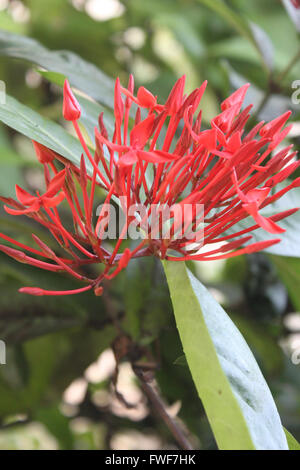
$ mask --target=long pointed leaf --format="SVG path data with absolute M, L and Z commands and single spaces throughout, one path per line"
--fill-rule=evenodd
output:
M 43 117 L 26 106 L 20 103 L 15 99 L 7 95 L 5 104 L 0 104 L 0 120 L 10 127 L 16 130 L 26 136 L 46 146 L 55 151 L 76 165 L 80 167 L 80 160 L 83 150 L 78 140 L 67 132 L 63 127 Z M 87 161 L 87 169 L 92 173 L 91 166 Z
M 170 290 L 176 320 L 184 351 L 197 389 L 204 406 L 218 445 L 220 449 L 231 450 L 273 450 L 288 449 L 287 443 L 276 407 L 268 387 L 250 350 L 240 333 L 221 307 L 202 284 L 186 268 L 184 263 L 164 262 L 164 267 Z
M 36 40 L 6 31 L 0 30 L 0 55 L 3 55 L 26 60 L 53 72 L 57 72 L 66 76 L 72 85 L 101 103 L 111 108 L 113 104 L 114 88 L 113 80 L 107 76 L 94 65 L 84 60 L 74 53 L 67 51 L 51 51 L 42 45 Z

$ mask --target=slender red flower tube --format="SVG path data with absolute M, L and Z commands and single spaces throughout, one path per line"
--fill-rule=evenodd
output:
M 165 103 L 161 105 L 152 93 L 143 86 L 134 95 L 134 77 L 130 76 L 127 89 L 116 79 L 114 98 L 115 127 L 111 137 L 105 126 L 105 116 L 100 115 L 95 131 L 95 151 L 90 149 L 77 122 L 81 115 L 81 109 L 67 80 L 64 85 L 63 116 L 67 121 L 71 121 L 82 147 L 82 155 L 78 155 L 79 167 L 37 142 L 33 142 L 38 161 L 44 166 L 45 192 L 32 194 L 16 185 L 16 199 L 1 197 L 7 212 L 13 216 L 28 216 L 47 230 L 57 245 L 57 250 L 33 234 L 36 248 L 0 233 L 5 245 L 0 245 L 0 251 L 20 262 L 57 273 L 63 272 L 85 285 L 77 289 L 64 291 L 49 291 L 35 287 L 23 287 L 20 292 L 36 296 L 77 294 L 91 290 L 99 297 L 103 292 L 103 279 L 111 280 L 124 270 L 134 257 L 153 256 L 178 262 L 187 260 L 204 261 L 229 258 L 262 250 L 280 242 L 279 236 L 285 231 L 279 223 L 299 209 L 294 208 L 266 217 L 263 209 L 300 184 L 300 177 L 282 187 L 282 184 L 299 166 L 291 146 L 281 146 L 291 127 L 286 125 L 291 113 L 287 112 L 268 123 L 260 122 L 252 129 L 246 130 L 252 106 L 242 108 L 249 84 L 244 85 L 221 103 L 220 113 L 206 127 L 202 128 L 201 100 L 208 82 L 206 82 L 187 96 L 184 92 L 185 76 L 181 77 L 173 86 Z M 107 208 L 113 200 L 124 212 L 126 221 L 117 239 L 104 243 L 105 234 L 114 221 Z M 260 228 L 271 235 L 269 240 L 252 243 L 252 232 Z M 105 203 L 98 213 L 93 213 L 97 200 L 97 185 L 105 191 Z M 140 234 L 140 242 L 133 248 L 123 240 L 126 234 L 132 234 L 133 229 Z M 134 103 L 137 115 L 130 126 Z M 249 222 L 243 230 L 239 224 L 244 220 Z M 84 273 L 93 271 L 93 265 L 95 274 L 90 278 Z M 66 223 L 66 210 L 73 223 Z M 293 0 L 294 7 L 299 8 L 300 2 Z M 65 169 L 59 171 L 63 162 Z

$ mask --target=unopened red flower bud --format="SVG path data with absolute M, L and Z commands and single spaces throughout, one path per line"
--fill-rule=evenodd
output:
M 45 295 L 44 290 L 39 288 L 33 287 L 22 287 L 24 288 L 20 288 L 19 291 L 20 293 L 25 294 L 36 296 L 43 296 Z
M 185 75 L 184 75 L 179 79 L 178 79 L 172 89 L 166 102 L 165 107 L 167 110 L 169 114 L 174 114 L 178 112 L 183 103 L 183 97 L 185 81 Z
M 104 290 L 102 286 L 95 288 L 94 291 L 95 295 L 99 297 L 103 295 L 103 290 Z
M 0 251 L 5 253 L 12 258 L 14 258 L 16 261 L 27 264 L 26 263 L 26 255 L 22 252 L 18 250 L 8 247 L 4 245 L 0 245 Z
M 51 163 L 56 157 L 56 156 L 55 152 L 39 143 L 35 141 L 32 141 L 34 146 L 35 151 L 38 159 L 40 163 L 44 164 Z
M 65 120 L 70 121 L 75 121 L 79 119 L 81 115 L 81 109 L 79 104 L 72 91 L 68 81 L 66 80 L 64 84 L 64 89 L 63 110 L 63 115 Z
M 103 112 L 99 115 L 98 124 L 99 122 L 99 127 L 101 135 L 105 138 L 108 139 L 108 133 L 105 125 L 103 119 Z
M 87 174 L 85 161 L 84 156 L 82 153 L 80 164 L 80 183 L 82 188 L 86 188 L 87 184 Z
M 122 99 L 121 92 L 120 81 L 118 77 L 115 83 L 114 103 L 114 110 L 116 119 L 121 120 L 123 119 L 124 109 L 124 104 Z

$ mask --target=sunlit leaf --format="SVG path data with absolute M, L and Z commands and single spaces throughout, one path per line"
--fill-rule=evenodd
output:
M 298 451 L 300 450 L 300 446 L 299 442 L 295 439 L 291 433 L 285 429 L 284 430 L 287 438 L 289 449 L 290 450 L 294 450 L 292 451 L 298 450 Z
M 188 271 L 183 263 L 165 262 L 164 266 L 168 282 L 178 329 L 187 361 L 200 397 L 202 401 L 217 442 L 220 449 L 270 449 L 287 449 L 287 444 L 276 407 L 268 387 L 250 350 L 240 333 L 221 307 L 201 283 Z
M 26 106 L 20 103 L 14 98 L 7 96 L 5 104 L 0 104 L 0 120 L 10 127 L 16 130 L 29 138 L 42 144 L 55 151 L 76 165 L 80 167 L 80 160 L 82 152 L 82 148 L 78 140 L 70 134 L 61 126 L 43 117 L 33 110 Z M 87 161 L 87 168 L 90 173 L 92 172 L 91 165 Z

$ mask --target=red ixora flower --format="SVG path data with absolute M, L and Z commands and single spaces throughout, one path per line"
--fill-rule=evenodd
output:
M 277 223 L 299 209 L 291 209 L 266 218 L 260 210 L 278 199 L 291 189 L 300 185 L 300 177 L 279 190 L 273 189 L 292 174 L 299 166 L 291 146 L 275 151 L 289 133 L 291 126 L 285 127 L 290 111 L 266 124 L 262 121 L 247 133 L 245 127 L 250 115 L 251 105 L 241 109 L 249 84 L 244 85 L 221 104 L 221 113 L 211 121 L 210 129 L 201 129 L 201 113 L 198 108 L 207 84 L 206 82 L 188 95 L 184 95 L 185 77 L 181 77 L 175 84 L 165 104 L 158 104 L 157 97 L 141 86 L 135 96 L 133 76 L 130 76 L 127 88 L 121 86 L 119 79 L 116 80 L 114 103 L 115 129 L 110 141 L 101 113 L 95 132 L 95 150 L 91 150 L 83 138 L 78 122 L 82 111 L 67 81 L 64 87 L 63 116 L 72 122 L 83 149 L 80 166 L 75 166 L 53 151 L 36 142 L 34 146 L 39 162 L 43 165 L 46 190 L 44 194 L 32 195 L 16 185 L 17 200 L 2 197 L 7 212 L 15 216 L 26 215 L 48 229 L 58 244 L 58 255 L 34 234 L 35 249 L 3 234 L 0 237 L 15 247 L 0 244 L 0 250 L 18 261 L 51 271 L 68 273 L 83 283 L 83 287 L 71 291 L 53 292 L 34 287 L 21 288 L 20 292 L 35 295 L 65 295 L 78 293 L 93 289 L 97 296 L 103 293 L 103 279 L 113 279 L 133 258 L 152 255 L 172 261 L 222 259 L 265 249 L 281 240 L 277 238 L 251 244 L 251 233 L 260 227 L 271 234 L 279 234 L 284 231 Z M 107 192 L 105 202 L 119 201 L 126 215 L 126 222 L 122 233 L 126 232 L 132 220 L 144 231 L 144 221 L 150 217 L 153 205 L 164 207 L 202 204 L 204 228 L 200 245 L 205 245 L 205 251 L 199 249 L 199 232 L 195 229 L 193 237 L 176 237 L 175 217 L 168 239 L 161 237 L 160 222 L 157 237 L 146 231 L 142 240 L 135 248 L 120 250 L 124 237 L 120 236 L 111 251 L 104 247 L 102 238 L 108 223 L 103 211 L 96 217 L 93 212 L 97 185 Z M 93 279 L 86 277 L 81 270 L 86 265 L 102 265 L 101 273 Z M 69 207 L 74 229 L 70 229 L 64 220 L 59 205 L 64 201 Z M 147 209 L 144 218 L 139 218 L 129 210 L 141 204 Z M 235 225 L 247 218 L 253 221 L 247 229 L 234 231 Z M 134 123 L 129 131 L 134 102 L 136 110 Z M 189 221 L 193 227 L 197 227 L 196 211 Z M 59 171 L 58 161 L 64 164 L 64 169 Z M 87 161 L 92 169 L 87 173 Z

